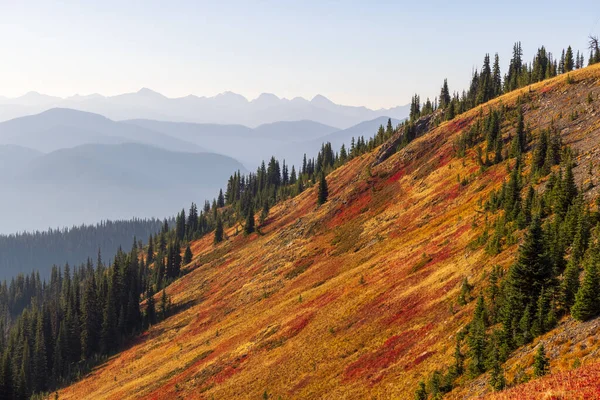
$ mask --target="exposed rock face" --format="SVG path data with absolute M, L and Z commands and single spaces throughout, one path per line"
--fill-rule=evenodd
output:
M 383 144 L 379 151 L 373 164 L 374 167 L 384 161 L 397 151 L 398 147 L 402 141 L 404 132 L 399 130 L 394 134 L 390 140 Z M 435 126 L 435 122 L 438 116 L 443 112 L 439 109 L 438 111 L 418 119 L 414 124 L 415 134 L 415 138 L 421 136 Z

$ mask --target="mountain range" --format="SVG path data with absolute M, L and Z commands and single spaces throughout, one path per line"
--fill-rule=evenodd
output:
M 330 141 L 337 152 L 342 143 L 349 144 L 352 137 L 372 137 L 380 125 L 387 125 L 388 117 L 380 117 L 343 129 L 308 120 L 273 122 L 253 128 L 242 125 L 228 125 L 142 120 L 114 121 L 102 115 L 65 108 L 52 108 L 41 113 L 0 122 L 0 180 L 6 191 L 0 202 L 0 217 L 4 221 L 0 233 L 7 233 L 84 223 L 94 223 L 104 219 L 120 219 L 134 217 L 164 217 L 194 201 L 198 203 L 213 199 L 233 172 L 253 170 L 263 161 L 273 156 L 299 167 L 304 153 L 313 158 L 323 143 Z M 394 125 L 401 121 L 392 119 Z
M 216 124 L 239 124 L 251 127 L 281 121 L 309 120 L 344 129 L 366 120 L 371 120 L 381 116 L 386 116 L 401 120 L 408 116 L 409 105 L 374 110 L 364 107 L 338 105 L 320 94 L 309 100 L 299 97 L 291 99 L 281 98 L 273 94 L 263 93 L 253 100 L 249 100 L 243 96 L 232 92 L 225 92 L 212 97 L 190 95 L 178 98 L 169 98 L 148 88 L 144 88 L 136 92 L 110 96 L 95 94 L 83 96 L 77 95 L 64 98 L 31 92 L 19 97 L 13 98 L 0 97 L 0 121 L 38 113 L 53 108 L 68 108 L 100 114 L 114 120 L 137 119 L 146 119 Z
M 3 160 L 0 169 L 0 183 L 3 187 L 3 195 L 0 199 L 0 218 L 3 222 L 0 233 L 37 230 L 52 227 L 61 227 L 84 223 L 95 223 L 104 219 L 125 219 L 136 217 L 169 216 L 176 209 L 187 208 L 192 201 L 198 202 L 215 197 L 222 185 L 234 171 L 247 171 L 242 164 L 230 157 L 213 153 L 173 151 L 140 143 L 119 143 L 115 144 L 85 144 L 44 153 L 14 145 L 0 145 L 0 156 Z

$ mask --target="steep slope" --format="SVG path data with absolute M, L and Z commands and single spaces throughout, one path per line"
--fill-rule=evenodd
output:
M 455 304 L 461 282 L 466 276 L 478 289 L 483 286 L 483 277 L 495 264 L 506 268 L 516 255 L 516 243 L 495 256 L 488 255 L 483 248 L 469 245 L 483 232 L 482 204 L 507 176 L 507 162 L 480 171 L 473 149 L 465 160 L 455 157 L 455 139 L 475 121 L 480 109 L 474 109 L 436 128 L 375 166 L 376 151 L 353 160 L 328 176 L 330 201 L 317 208 L 315 187 L 274 207 L 259 233 L 244 237 L 237 226 L 227 231 L 228 241 L 215 246 L 210 236 L 193 243 L 194 260 L 187 267 L 187 274 L 166 289 L 174 304 L 174 314 L 155 326 L 132 344 L 81 381 L 59 392 L 60 399 L 103 398 L 276 398 L 412 398 L 418 381 L 434 370 L 450 363 L 456 333 L 471 319 L 474 301 L 461 308 Z M 552 119 L 561 132 L 563 142 L 578 151 L 577 183 L 585 177 L 589 162 L 598 169 L 600 65 L 571 73 L 574 83 L 566 82 L 565 75 L 500 97 L 481 109 L 502 104 L 513 108 L 519 95 L 528 98 L 524 117 L 532 130 L 545 128 Z M 490 393 L 487 384 L 466 382 L 450 396 L 478 396 Z M 597 367 L 588 367 L 585 374 L 572 379 L 598 379 Z M 548 336 L 556 336 L 573 322 L 567 318 Z M 502 130 L 508 136 L 515 128 L 506 125 Z M 594 353 L 590 352 L 584 363 L 594 362 Z M 556 360 L 551 360 L 552 368 L 561 368 Z M 578 118 L 566 117 L 577 110 Z

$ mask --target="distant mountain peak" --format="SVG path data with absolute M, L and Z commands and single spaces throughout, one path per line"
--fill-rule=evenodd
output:
M 323 95 L 318 94 L 316 95 L 315 95 L 311 101 L 311 103 L 319 105 L 334 105 L 334 103 Z
M 160 93 L 148 88 L 144 87 L 137 92 L 138 95 L 149 97 L 151 96 L 156 97 L 166 98 L 166 96 L 165 96 Z

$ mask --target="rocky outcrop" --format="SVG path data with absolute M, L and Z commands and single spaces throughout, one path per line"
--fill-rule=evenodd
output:
M 403 139 L 404 134 L 404 130 L 398 130 L 387 142 L 383 144 L 376 156 L 373 166 L 380 164 L 396 152 Z M 439 110 L 435 112 L 420 118 L 414 123 L 415 134 L 415 138 L 420 137 L 428 131 L 435 127 L 435 122 L 438 116 L 443 112 Z

